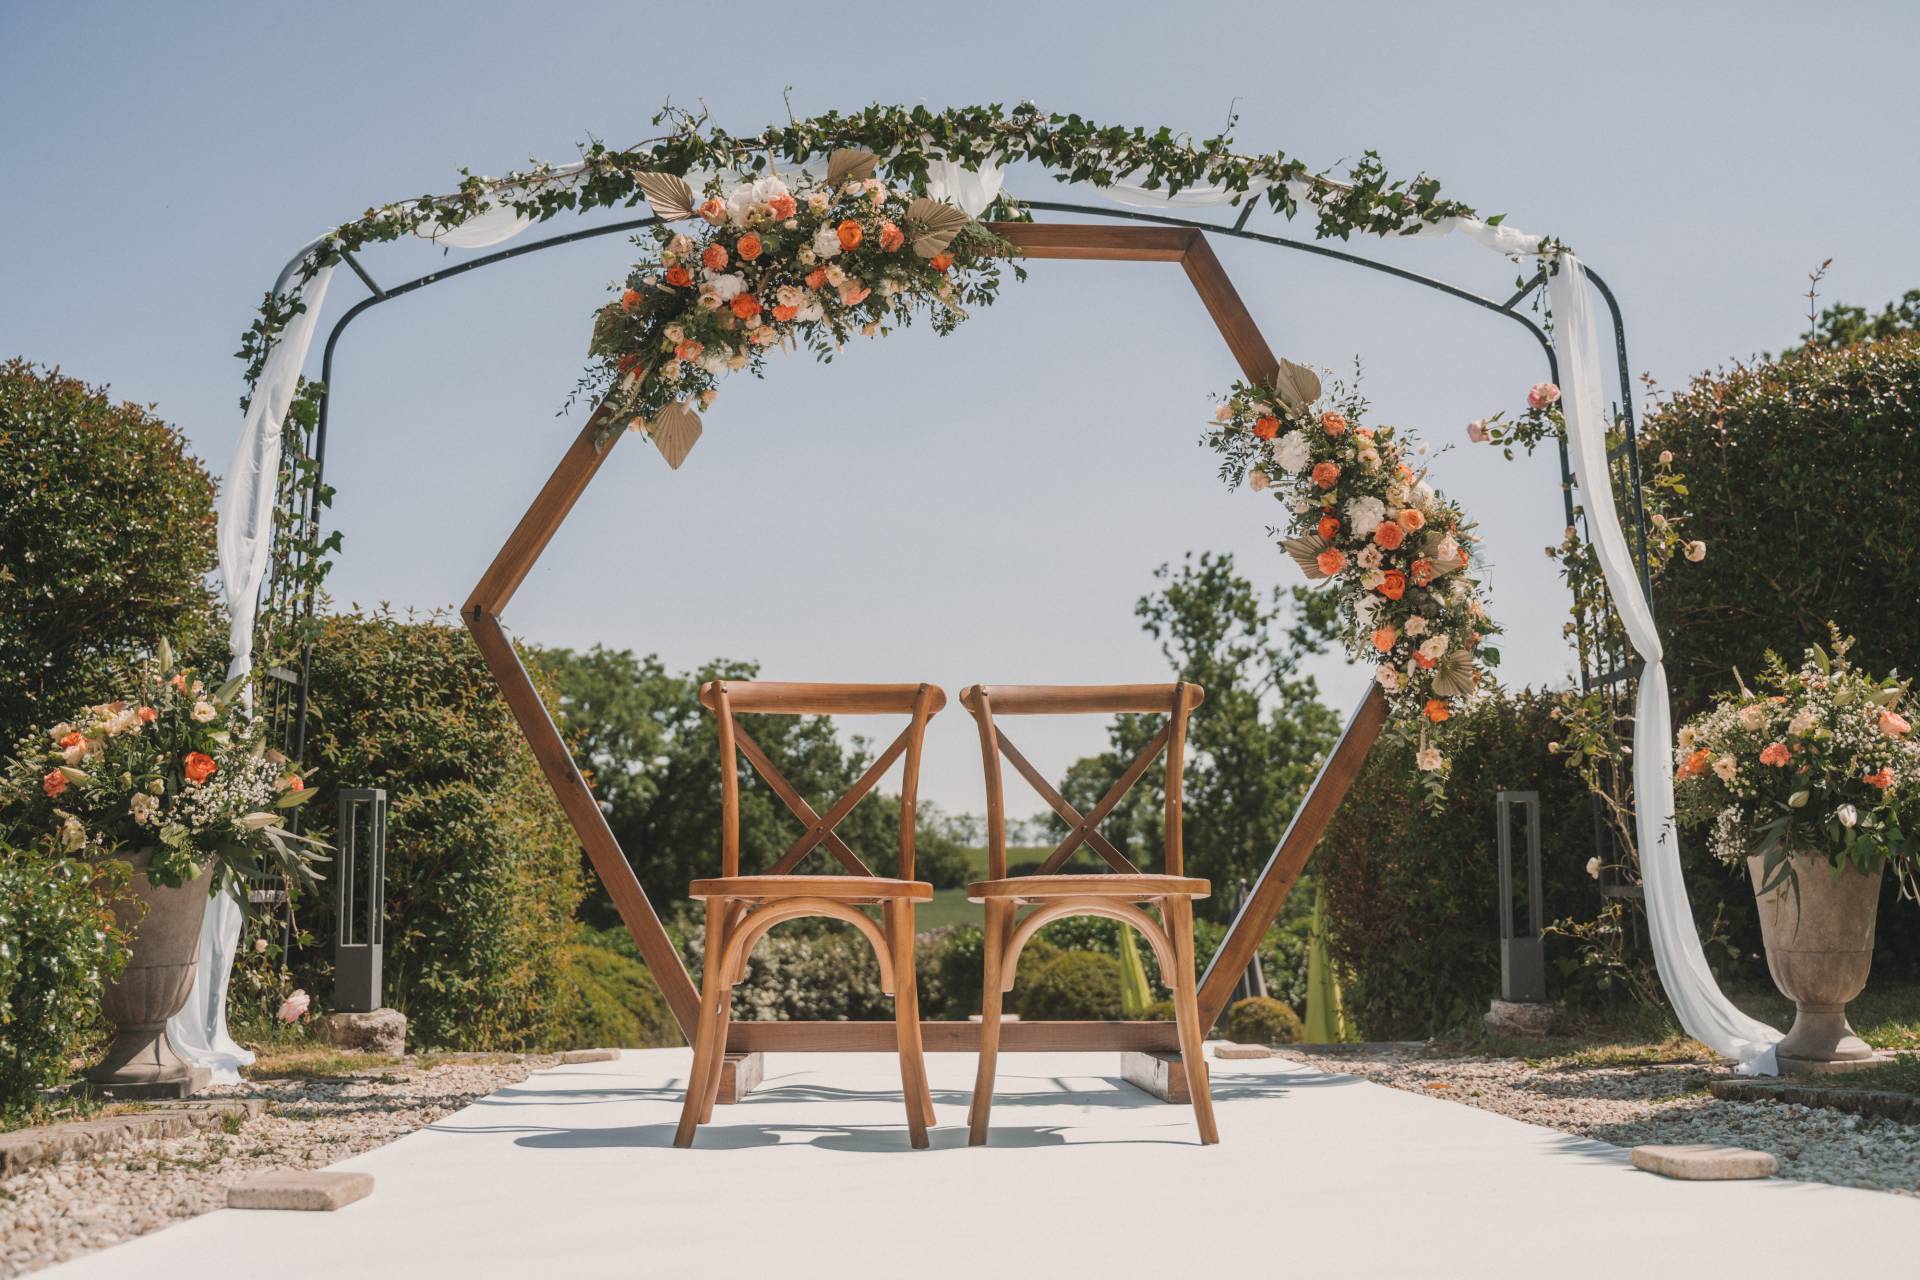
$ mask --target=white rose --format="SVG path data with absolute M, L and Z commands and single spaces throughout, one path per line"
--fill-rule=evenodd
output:
M 1419 653 L 1430 660 L 1436 661 L 1447 652 L 1449 637 L 1443 634 L 1431 637 L 1419 646 Z
M 824 307 L 817 301 L 809 303 L 801 308 L 796 318 L 798 320 L 808 322 L 818 322 L 824 319 Z
M 705 285 L 702 290 L 703 294 L 709 286 L 721 302 L 727 302 L 744 291 L 746 286 L 744 276 L 733 273 L 720 273 L 708 271 L 705 277 Z
M 192 719 L 198 722 L 205 723 L 210 722 L 216 718 L 217 710 L 213 705 L 205 701 L 196 701 L 191 713 Z
M 811 246 L 818 259 L 831 259 L 839 256 L 842 250 L 837 234 L 833 228 L 823 226 L 816 234 Z

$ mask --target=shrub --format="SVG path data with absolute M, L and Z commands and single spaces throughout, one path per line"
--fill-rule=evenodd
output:
M 1043 965 L 1028 981 L 1023 970 L 1014 992 L 1023 1019 L 1108 1020 L 1123 1017 L 1120 965 L 1112 956 L 1083 951 L 1065 951 Z
M 1382 737 L 1337 813 L 1312 864 L 1327 885 L 1331 953 L 1352 979 L 1344 989 L 1345 1007 L 1368 1040 L 1426 1037 L 1480 1012 L 1499 989 L 1495 792 L 1506 788 L 1540 792 L 1545 918 L 1594 916 L 1601 904 L 1596 884 L 1583 870 L 1594 851 L 1595 834 L 1589 797 L 1581 780 L 1547 749 L 1556 732 L 1551 695 L 1523 691 L 1484 698 L 1456 713 L 1452 777 L 1439 813 L 1425 807 L 1411 756 L 1415 744 L 1397 736 Z
M 573 911 L 584 894 L 576 842 L 478 652 L 464 630 L 432 620 L 401 619 L 384 612 L 323 618 L 312 666 L 313 724 L 308 753 L 324 787 L 381 787 L 388 792 L 385 973 L 389 1003 L 406 1013 L 419 1044 L 509 1049 L 545 1043 L 557 1033 L 562 953 L 573 936 Z M 324 892 L 310 914 L 314 934 L 331 937 L 332 894 Z M 302 986 L 328 991 L 324 957 L 309 957 Z M 335 814 L 325 800 L 309 807 L 313 829 L 324 835 Z
M 556 1013 L 546 1048 L 616 1047 L 638 1048 L 676 1046 L 685 1041 L 651 974 L 631 952 L 631 939 L 624 949 L 592 929 L 581 926 L 574 941 L 561 950 Z
M 205 577 L 215 564 L 214 484 L 200 462 L 187 453 L 182 433 L 138 405 L 112 403 L 106 391 L 16 359 L 0 365 L 0 553 L 7 603 L 0 611 L 0 742 L 13 743 L 48 709 L 98 700 L 98 691 L 127 659 L 161 635 L 193 649 L 213 637 L 215 612 Z
M 1174 1006 L 1171 1000 L 1161 1000 L 1150 1003 L 1140 1014 L 1139 1020 L 1172 1022 L 1176 1020 L 1176 1014 Z
M 30 849 L 0 845 L 0 1117 L 31 1109 L 37 1092 L 66 1079 L 70 1059 L 98 1026 L 101 984 L 125 962 L 121 942 L 106 902 L 111 883 L 97 878 L 86 864 Z
M 1228 1039 L 1236 1043 L 1256 1045 L 1291 1044 L 1300 1042 L 1304 1034 L 1303 1021 L 1290 1006 L 1278 1000 L 1264 997 L 1254 997 L 1238 1001 L 1229 1007 L 1224 1021 L 1223 1032 Z
M 984 968 L 984 934 L 979 926 L 961 925 L 932 931 L 919 937 L 916 955 L 916 970 L 922 1015 L 926 1019 L 964 1020 L 981 1012 Z

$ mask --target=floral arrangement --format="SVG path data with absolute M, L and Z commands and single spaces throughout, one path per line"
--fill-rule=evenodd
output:
M 303 776 L 264 744 L 257 722 L 243 717 L 235 703 L 242 680 L 209 692 L 190 670 L 176 669 L 170 647 L 162 641 L 155 658 L 136 669 L 131 696 L 93 705 L 44 732 L 36 731 L 23 740 L 0 778 L 0 813 L 14 834 L 76 857 L 99 858 L 152 849 L 148 875 L 154 884 L 176 888 L 216 864 L 215 887 L 240 892 L 242 878 L 260 875 L 270 863 L 295 882 L 315 882 L 319 842 L 286 829 L 285 813 L 313 796 Z
M 605 398 L 617 422 L 658 433 L 673 407 L 705 409 L 713 403 L 721 375 L 746 368 L 759 373 L 769 351 L 801 346 L 828 360 L 856 331 L 870 336 L 910 323 L 915 311 L 926 311 L 938 333 L 951 332 L 970 305 L 991 303 L 1000 283 L 1000 260 L 1015 250 L 949 203 L 914 195 L 875 176 L 877 161 L 869 152 L 834 152 L 825 177 L 765 175 L 726 186 L 716 177 L 701 200 L 681 178 L 659 172 L 640 175 L 650 202 L 663 221 L 636 240 L 651 250 L 618 287 L 618 298 L 599 311 L 589 352 L 599 360 L 582 388 Z
M 1822 852 L 1837 866 L 1870 871 L 1887 862 L 1912 886 L 1912 871 L 1920 859 L 1920 745 L 1912 727 L 1919 716 L 1909 680 L 1877 679 L 1855 669 L 1846 658 L 1851 642 L 1834 629 L 1832 655 L 1815 645 L 1796 671 L 1773 654 L 1755 692 L 1736 676 L 1737 690 L 1681 727 L 1676 740 L 1676 809 L 1681 822 L 1711 823 L 1710 849 L 1721 861 L 1737 866 L 1753 855 L 1764 858 L 1762 893 L 1793 877 L 1788 854 Z
M 1222 478 L 1271 495 L 1287 511 L 1280 542 L 1310 580 L 1332 583 L 1354 658 L 1377 664 L 1375 677 L 1396 712 L 1417 717 L 1421 733 L 1414 760 L 1437 793 L 1449 769 L 1446 755 L 1429 737 L 1450 719 L 1457 704 L 1473 695 L 1500 653 L 1483 642 L 1500 630 L 1487 614 L 1472 567 L 1475 535 L 1462 510 L 1432 487 L 1396 427 L 1364 425 L 1366 402 L 1355 393 L 1324 398 L 1318 376 L 1291 361 L 1283 361 L 1271 388 L 1237 382 L 1217 409 L 1207 442 L 1223 457 Z

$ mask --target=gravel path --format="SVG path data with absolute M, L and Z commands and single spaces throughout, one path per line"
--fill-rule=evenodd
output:
M 1619 1145 L 1706 1143 L 1733 1145 L 1772 1152 L 1779 1159 L 1782 1177 L 1913 1195 L 1920 1194 L 1920 1126 L 1777 1102 L 1737 1102 L 1715 1099 L 1705 1090 L 1714 1070 L 1698 1063 L 1630 1067 L 1534 1066 L 1517 1059 L 1476 1057 L 1430 1058 L 1422 1047 L 1395 1047 L 1335 1054 L 1279 1050 L 1282 1055 L 1328 1070 L 1353 1074 L 1400 1089 L 1455 1101 L 1560 1131 Z
M 344 1078 L 265 1080 L 211 1093 L 267 1098 L 269 1113 L 226 1132 L 217 1129 L 180 1138 L 140 1142 L 114 1151 L 31 1169 L 0 1183 L 0 1278 L 21 1275 L 224 1206 L 227 1186 L 259 1170 L 317 1168 L 392 1141 L 556 1061 L 532 1056 L 524 1059 L 438 1062 L 427 1070 L 411 1063 Z

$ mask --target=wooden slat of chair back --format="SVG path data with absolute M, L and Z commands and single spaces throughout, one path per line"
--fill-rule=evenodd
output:
M 918 781 L 926 722 L 946 704 L 945 692 L 933 684 L 874 685 L 716 680 L 701 686 L 700 699 L 716 716 L 722 772 L 723 810 L 721 876 L 739 876 L 739 800 L 738 757 L 742 755 L 807 829 L 764 874 L 780 875 L 792 871 L 813 849 L 824 845 L 849 874 L 871 876 L 875 874 L 834 831 L 898 759 L 905 757 L 901 786 L 899 850 L 896 873 L 900 879 L 913 879 Z M 817 812 L 780 772 L 776 765 L 735 719 L 736 713 L 807 715 L 904 713 L 911 717 L 909 724 L 876 758 L 859 780 L 823 814 Z
M 1186 681 L 1168 684 L 1061 686 L 1019 686 L 973 685 L 962 691 L 959 699 L 977 721 L 985 770 L 988 807 L 989 879 L 1007 877 L 1004 792 L 1001 763 L 1003 755 L 1069 826 L 1069 835 L 1042 864 L 1038 874 L 1053 874 L 1085 843 L 1121 874 L 1139 874 L 1139 869 L 1096 829 L 1164 750 L 1166 754 L 1165 873 L 1183 875 L 1181 824 L 1184 760 L 1188 718 L 1204 700 L 1203 687 Z M 1090 811 L 1082 816 L 998 729 L 995 714 L 1016 715 L 1117 713 L 1167 713 L 1168 721 Z

